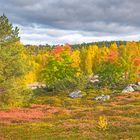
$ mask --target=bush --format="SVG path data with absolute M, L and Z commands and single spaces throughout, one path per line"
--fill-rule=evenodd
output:
M 85 90 L 83 89 L 87 88 L 88 84 L 88 79 L 84 76 L 81 76 L 77 77 L 72 77 L 67 79 L 59 80 L 58 81 L 54 83 L 54 91 L 64 91 L 71 92 L 71 91 L 79 89 L 80 90 Z
M 3 105 L 5 106 L 12 107 L 25 107 L 30 105 L 30 102 L 32 98 L 32 94 L 33 95 L 31 90 L 27 89 L 25 86 L 20 83 L 16 82 L 18 81 L 11 80 L 11 81 L 8 82 L 10 83 L 5 83 L 5 85 L 3 86 L 5 90 L 1 95 L 0 98 L 0 102 L 1 102 L 0 106 L 4 106 Z
M 123 70 L 121 69 L 120 68 L 117 64 L 111 63 L 105 63 L 101 65 L 100 68 L 97 73 L 99 76 L 99 85 L 100 87 L 104 87 L 116 89 L 124 87 L 124 86 L 126 83 L 126 82 L 123 77 Z

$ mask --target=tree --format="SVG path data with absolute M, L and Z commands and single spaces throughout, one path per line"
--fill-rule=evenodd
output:
M 71 56 L 71 49 L 69 49 L 69 48 L 65 46 L 63 47 L 58 46 L 52 50 L 52 54 L 51 52 L 50 55 L 48 59 L 47 63 L 42 72 L 42 78 L 49 87 L 54 88 L 55 88 L 55 83 L 57 83 L 59 81 L 71 78 L 72 76 L 73 78 L 76 73 L 77 73 L 77 69 L 74 67 L 73 66 L 73 60 Z
M 25 91 L 24 86 L 22 83 L 21 76 L 23 79 L 24 74 L 26 73 L 28 68 L 27 65 L 27 60 L 23 58 L 24 54 L 24 46 L 20 44 L 18 34 L 18 29 L 13 27 L 11 23 L 9 23 L 8 18 L 4 15 L 0 17 L 0 91 L 1 95 L 0 97 L 1 101 L 2 101 L 13 106 L 15 104 L 17 105 L 22 104 L 20 98 L 24 96 L 23 91 Z M 16 101 L 15 99 L 16 97 Z
M 20 40 L 19 36 L 18 38 L 19 30 L 16 26 L 14 29 L 12 23 L 9 23 L 9 22 L 8 18 L 4 15 L 2 16 L 0 16 L 0 45 L 5 45 L 3 44 L 7 45 L 7 44 L 16 42 Z
M 89 46 L 87 50 L 87 52 L 85 60 L 85 68 L 87 75 L 90 75 L 94 73 L 95 71 L 95 60 L 96 62 L 95 57 L 97 53 L 98 49 L 99 48 L 95 45 L 91 46 Z
M 73 61 L 72 66 L 72 67 L 77 69 L 77 75 L 76 73 L 77 76 L 81 74 L 81 70 L 80 65 L 81 62 L 80 57 L 80 51 L 78 50 L 74 50 L 76 51 L 73 51 L 71 56 Z

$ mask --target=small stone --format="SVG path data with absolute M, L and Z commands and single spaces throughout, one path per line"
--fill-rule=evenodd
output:
M 95 83 L 100 81 L 97 79 L 93 80 L 90 80 L 91 83 Z
M 38 82 L 30 84 L 28 86 L 29 89 L 34 90 L 38 88 L 46 88 L 46 85 Z
M 76 91 L 75 91 L 69 94 L 70 97 L 73 98 L 80 98 L 84 96 L 82 95 L 80 90 Z
M 129 85 L 124 89 L 123 89 L 122 93 L 126 93 L 133 92 L 135 91 L 133 87 L 130 85 Z
M 34 86 L 30 88 L 32 89 L 30 90 L 33 90 L 38 89 L 36 88 L 38 87 Z
M 103 94 L 100 96 L 95 97 L 95 100 L 98 101 L 106 101 L 110 99 L 110 95 L 103 95 Z

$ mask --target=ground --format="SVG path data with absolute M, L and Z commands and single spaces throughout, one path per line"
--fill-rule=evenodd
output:
M 75 99 L 71 99 L 67 97 L 59 99 L 59 96 L 51 96 L 49 101 L 47 96 L 42 95 L 36 98 L 31 106 L 27 108 L 19 108 L 4 110 L 0 110 L 0 140 L 140 140 L 140 92 L 134 92 L 133 93 L 117 94 L 113 95 L 109 101 L 103 102 L 99 102 L 91 100 L 91 98 Z M 100 120 L 101 117 L 105 118 L 105 121 Z M 42 99 L 44 101 L 41 106 Z M 103 127 L 105 123 L 105 128 Z

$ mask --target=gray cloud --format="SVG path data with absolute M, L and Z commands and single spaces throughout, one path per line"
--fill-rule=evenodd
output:
M 138 40 L 139 36 L 140 28 L 140 0 L 80 0 L 38 0 L 23 0 L 1 0 L 0 7 L 0 14 L 5 13 L 13 23 L 19 25 L 21 28 L 21 37 L 24 42 L 29 42 L 34 39 L 27 39 L 31 37 L 27 34 L 33 34 L 36 38 L 34 42 L 38 41 L 47 42 L 54 43 L 52 42 L 59 43 L 69 42 L 72 43 L 81 42 L 86 41 L 90 41 L 98 40 L 102 40 L 102 37 L 109 39 L 109 40 L 114 39 L 118 39 L 123 38 L 120 40 L 127 39 L 129 40 L 134 39 Z

